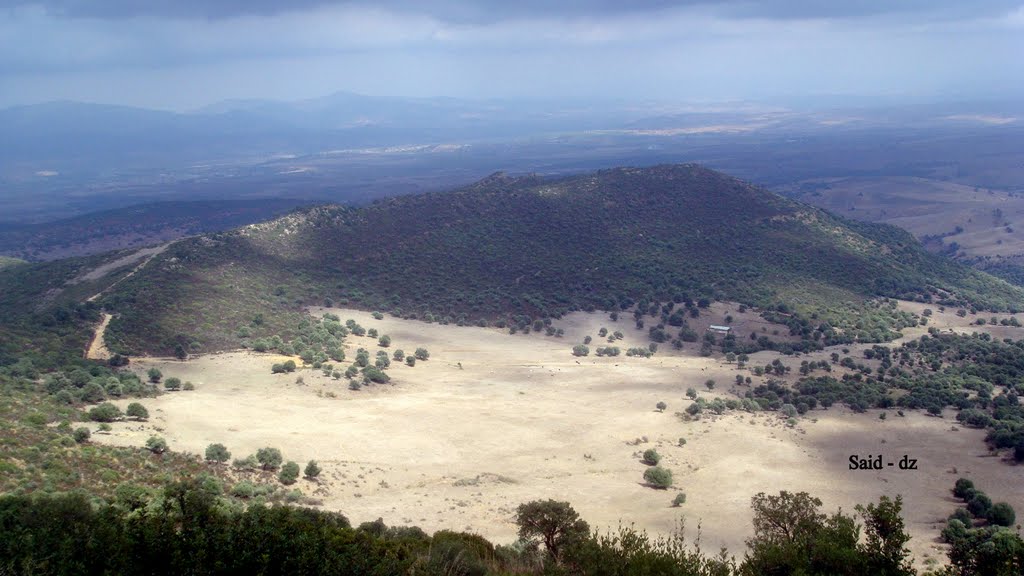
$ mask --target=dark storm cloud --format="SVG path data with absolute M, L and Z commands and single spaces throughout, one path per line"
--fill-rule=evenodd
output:
M 931 15 L 950 18 L 994 15 L 1007 12 L 1020 5 L 1020 0 L 699 0 L 486 0 L 480 1 L 458 0 L 118 0 L 0 0 L 0 8 L 42 6 L 49 14 L 75 18 L 121 19 L 144 16 L 189 19 L 197 18 L 216 19 L 257 15 L 264 16 L 326 7 L 352 5 L 424 14 L 451 21 L 476 23 L 507 19 L 598 17 L 627 13 L 655 12 L 688 7 L 704 8 L 726 17 L 780 19 L 850 18 L 905 14 Z

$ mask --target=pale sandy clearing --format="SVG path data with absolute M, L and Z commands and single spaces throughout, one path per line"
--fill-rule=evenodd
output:
M 323 499 L 325 508 L 344 512 L 356 523 L 381 517 L 389 524 L 416 524 L 429 531 L 445 528 L 475 531 L 499 543 L 514 540 L 513 512 L 517 504 L 542 497 L 568 501 L 595 527 L 607 528 L 629 522 L 655 533 L 666 533 L 683 517 L 692 536 L 701 522 L 705 549 L 726 545 L 737 554 L 750 533 L 749 497 L 760 491 L 805 490 L 821 498 L 829 510 L 873 501 L 883 494 L 903 494 L 913 550 L 920 562 L 928 554 L 942 559 L 936 540 L 939 525 L 956 505 L 948 491 L 958 475 L 968 475 L 994 498 L 1024 509 L 1024 485 L 1018 481 L 1019 469 L 987 455 L 980 430 L 951 431 L 951 414 L 942 419 L 915 413 L 880 421 L 877 412 L 856 415 L 840 409 L 813 412 L 792 430 L 774 415 L 739 414 L 685 423 L 673 414 L 689 404 L 683 394 L 690 385 L 709 395 L 702 382 L 711 377 L 718 382 L 714 394 L 728 396 L 737 370 L 719 360 L 696 356 L 693 352 L 657 354 L 654 358 L 573 358 L 569 349 L 587 333 L 595 337 L 600 326 L 626 333 L 619 347 L 646 345 L 646 333 L 635 330 L 631 316 L 612 323 L 605 314 L 576 313 L 554 323 L 567 330 L 565 338 L 509 334 L 493 329 L 447 326 L 386 318 L 377 322 L 366 312 L 335 310 L 343 320 L 350 317 L 393 338 L 393 349 L 429 348 L 432 359 L 412 367 L 392 365 L 393 384 L 350 392 L 344 380 L 335 381 L 309 369 L 290 375 L 271 375 L 269 367 L 281 357 L 230 352 L 186 361 L 133 361 L 132 368 L 141 372 L 152 366 L 196 384 L 196 391 L 171 393 L 144 402 L 154 417 L 149 424 L 115 423 L 113 434 L 93 436 L 99 441 L 139 447 L 154 430 L 164 435 L 173 449 L 201 454 L 210 442 L 223 442 L 237 458 L 271 445 L 301 464 L 316 458 L 325 470 L 320 486 L 302 479 L 300 489 Z M 639 453 L 655 446 L 676 476 L 676 490 L 659 491 L 643 486 Z M 918 460 L 918 471 L 850 472 L 847 458 L 852 454 L 879 454 L 895 462 L 905 454 Z M 353 337 L 347 342 L 350 359 L 357 347 L 377 350 L 375 339 Z M 677 489 L 688 495 L 682 508 L 669 507 Z M 653 410 L 659 400 L 670 405 L 665 414 Z M 648 443 L 630 444 L 645 435 Z

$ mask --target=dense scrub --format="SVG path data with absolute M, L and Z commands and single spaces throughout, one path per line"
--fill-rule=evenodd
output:
M 1015 460 L 1024 460 L 1024 408 L 1019 401 L 1024 389 L 1024 341 L 1000 341 L 985 333 L 968 335 L 933 332 L 896 348 L 875 346 L 865 352 L 866 359 L 879 361 L 876 369 L 847 357 L 840 360 L 837 353 L 833 357 L 834 365 L 847 369 L 841 377 L 812 374 L 821 366 L 801 365 L 801 372 L 808 374 L 791 387 L 772 380 L 747 391 L 745 408 L 779 410 L 786 406 L 793 406 L 802 414 L 809 409 L 826 408 L 839 402 L 859 412 L 872 408 L 923 409 L 936 416 L 949 407 L 957 410 L 957 420 L 966 426 L 989 429 L 987 440 L 993 449 L 1012 449 Z M 773 365 L 754 368 L 762 373 L 770 373 L 783 364 L 777 360 Z M 831 373 L 832 363 L 824 367 Z
M 864 299 L 879 295 L 1004 310 L 1024 303 L 1024 292 L 1000 280 L 925 252 L 913 238 L 895 228 L 848 221 L 699 167 L 689 165 L 613 170 L 555 180 L 496 176 L 462 190 L 389 199 L 365 208 L 318 207 L 244 229 L 179 241 L 102 300 L 105 307 L 119 314 L 110 327 L 110 343 L 117 351 L 170 353 L 178 341 L 196 342 L 202 351 L 239 345 L 235 329 L 262 314 L 268 329 L 286 339 L 301 305 L 334 303 L 390 312 L 398 316 L 455 323 L 512 322 L 522 326 L 574 310 L 623 310 L 639 301 L 680 303 L 685 299 L 728 299 L 775 310 L 800 324 L 794 328 L 810 337 L 822 323 L 851 338 L 887 340 L 897 322 L 876 326 L 859 316 Z

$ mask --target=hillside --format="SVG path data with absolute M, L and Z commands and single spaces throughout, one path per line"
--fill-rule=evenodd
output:
M 686 298 L 729 299 L 829 322 L 863 339 L 884 339 L 885 331 L 869 333 L 855 312 L 857 304 L 874 295 L 940 301 L 948 305 L 1000 310 L 1022 307 L 1024 292 L 1006 283 L 926 252 L 910 235 L 891 226 L 852 222 L 695 165 L 616 169 L 555 180 L 495 175 L 465 189 L 385 200 L 366 208 L 322 207 L 296 212 L 269 222 L 177 242 L 100 301 L 117 316 L 106 334 L 112 350 L 131 353 L 167 353 L 179 345 L 195 351 L 230 348 L 240 345 L 239 331 L 286 335 L 300 306 L 330 301 L 430 320 L 468 322 L 554 317 L 576 309 L 624 309 L 638 301 L 681 301 Z
M 36 261 L 49 260 L 107 252 L 112 250 L 144 246 L 176 239 L 188 235 L 229 229 L 278 216 L 305 203 L 300 200 L 276 199 L 251 199 L 245 200 L 156 202 L 93 212 L 70 218 L 34 224 L 18 224 L 0 221 L 0 254 Z

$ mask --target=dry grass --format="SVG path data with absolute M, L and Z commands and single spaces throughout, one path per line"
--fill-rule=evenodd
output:
M 733 414 L 686 423 L 673 414 L 690 404 L 683 394 L 690 385 L 706 396 L 730 396 L 737 369 L 718 359 L 697 357 L 692 343 L 682 353 L 664 351 L 651 358 L 573 358 L 569 349 L 589 333 L 596 341 L 600 326 L 626 333 L 619 347 L 646 345 L 646 330 L 637 332 L 630 317 L 613 322 L 604 314 L 576 313 L 554 324 L 567 330 L 564 338 L 509 334 L 493 329 L 434 325 L 389 318 L 378 321 L 365 312 L 337 309 L 337 313 L 393 337 L 392 349 L 429 348 L 432 358 L 413 367 L 392 364 L 393 384 L 349 391 L 344 380 L 334 380 L 310 370 L 288 375 L 272 375 L 269 367 L 281 357 L 240 352 L 205 356 L 187 362 L 135 360 L 132 368 L 142 371 L 155 364 L 166 374 L 195 382 L 196 391 L 170 393 L 146 402 L 153 417 L 148 426 L 117 424 L 113 434 L 95 440 L 137 446 L 158 429 L 173 449 L 201 453 L 211 442 L 222 442 L 239 458 L 267 445 L 281 448 L 286 460 L 318 460 L 325 471 L 317 484 L 301 479 L 297 487 L 358 523 L 382 517 L 389 524 L 416 524 L 429 531 L 444 528 L 472 530 L 501 543 L 514 540 L 513 510 L 522 502 L 545 497 L 570 501 L 593 526 L 604 528 L 631 522 L 652 532 L 668 533 L 682 514 L 691 528 L 702 522 L 704 547 L 727 546 L 738 553 L 751 533 L 749 502 L 753 493 L 803 489 L 821 498 L 829 509 L 874 501 L 882 494 L 903 495 L 914 555 L 943 556 L 935 550 L 939 525 L 956 505 L 949 491 L 957 476 L 970 476 L 993 497 L 1024 508 L 1024 487 L 1015 468 L 987 455 L 980 430 L 951 431 L 952 421 L 913 413 L 880 421 L 877 412 L 813 411 L 793 429 L 774 414 Z M 656 447 L 688 500 L 680 509 L 670 506 L 676 490 L 660 491 L 643 486 L 641 452 Z M 847 458 L 853 453 L 917 458 L 919 470 L 849 471 Z M 376 339 L 352 337 L 347 344 L 350 359 L 356 346 L 376 350 Z M 702 384 L 711 377 L 719 384 L 711 394 Z M 758 353 L 758 363 L 779 357 L 774 353 Z M 654 410 L 659 400 L 669 404 L 664 414 Z M 801 359 L 783 358 L 795 370 Z

